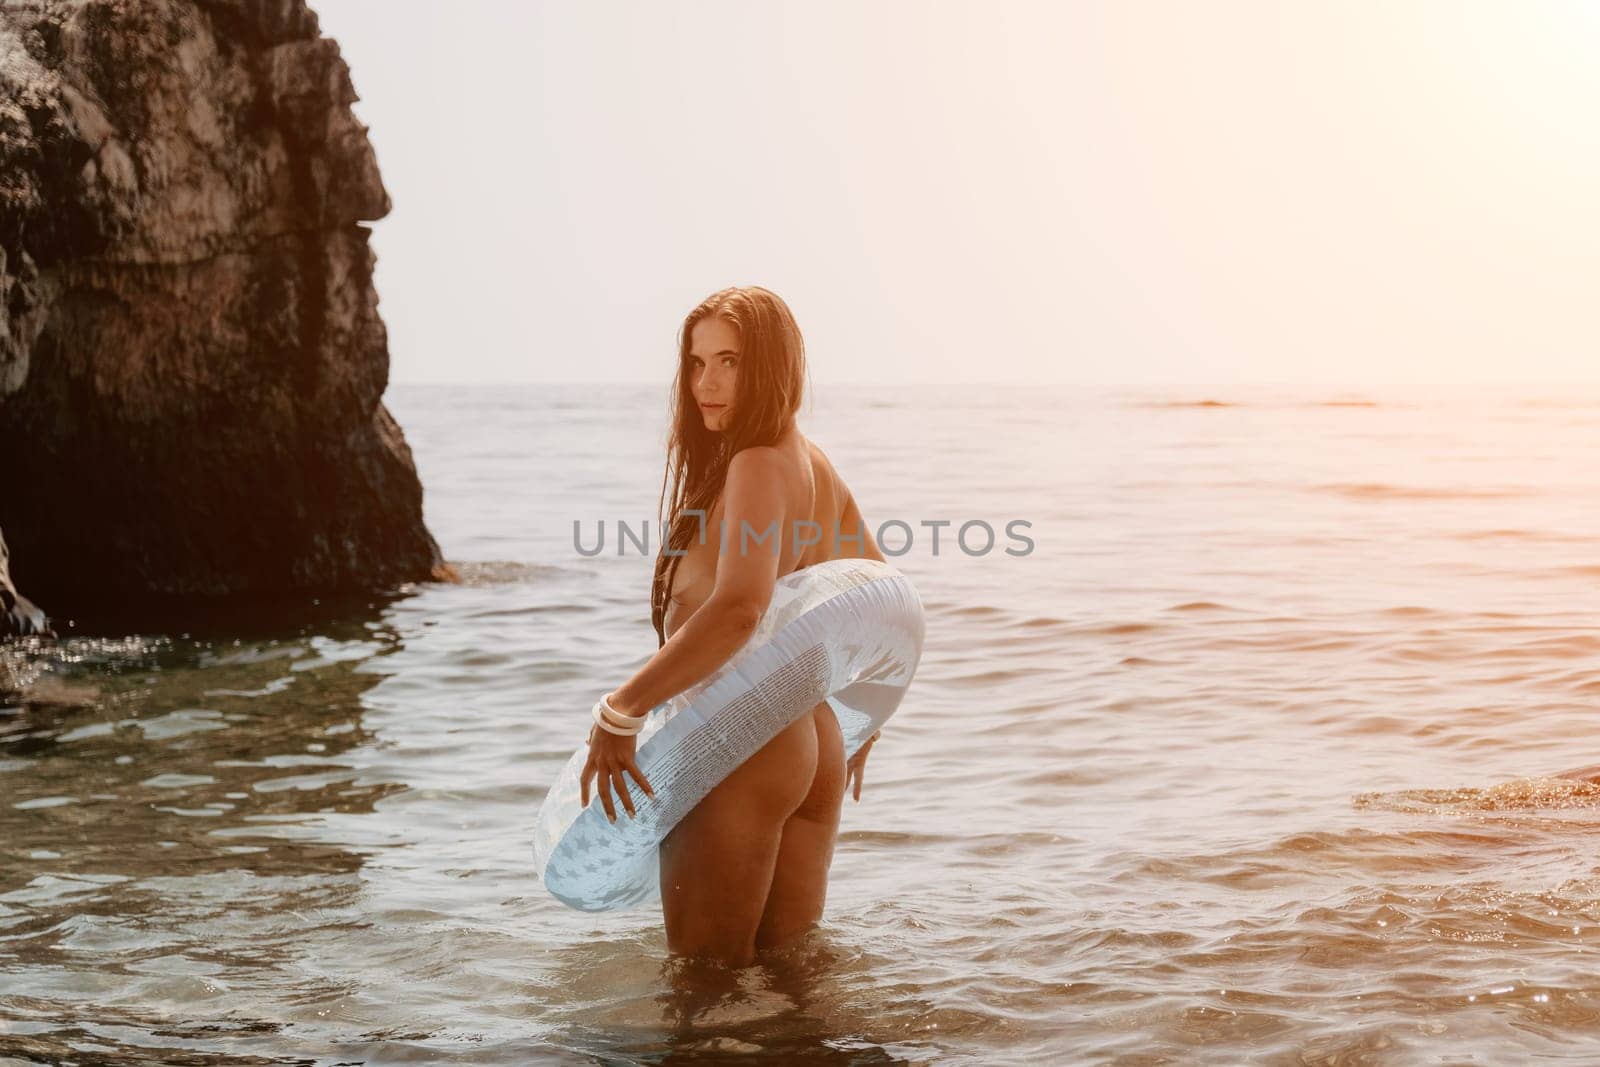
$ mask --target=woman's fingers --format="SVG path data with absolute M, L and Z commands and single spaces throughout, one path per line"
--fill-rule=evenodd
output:
M 610 775 L 608 771 L 602 770 L 598 776 L 596 786 L 604 810 L 609 821 L 614 823 L 616 818 L 614 803 L 610 791 Z
M 627 786 L 623 766 L 612 767 L 609 773 L 614 782 L 615 788 L 623 803 L 624 808 L 631 817 L 636 817 L 636 812 Z
M 605 745 L 598 745 L 591 753 L 581 776 L 581 806 L 587 808 L 589 804 L 590 780 L 595 779 L 595 788 L 609 821 L 616 822 L 616 809 L 612 794 L 613 787 L 630 817 L 637 817 L 637 812 L 625 777 L 630 774 L 649 797 L 655 798 L 654 791 L 639 769 L 632 753 L 628 751 L 604 751 Z
M 847 763 L 847 785 L 851 790 L 854 800 L 859 802 L 864 778 L 864 770 L 868 752 L 877 735 L 873 736 L 856 753 Z
M 633 776 L 640 786 L 651 798 L 655 797 L 653 789 L 640 771 L 635 761 L 629 758 L 625 764 L 626 771 Z

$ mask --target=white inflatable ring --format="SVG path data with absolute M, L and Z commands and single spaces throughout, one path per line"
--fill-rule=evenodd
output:
M 729 662 L 704 681 L 652 710 L 637 740 L 636 761 L 656 794 L 652 800 L 631 778 L 627 781 L 637 816 L 631 819 L 615 796 L 616 823 L 609 822 L 592 781 L 588 808 L 581 807 L 580 775 L 587 758 L 587 744 L 574 753 L 543 800 L 533 839 L 536 872 L 550 892 L 567 905 L 588 912 L 633 907 L 659 898 L 658 846 L 667 833 L 719 782 L 797 718 L 826 698 L 839 721 L 847 760 L 896 710 L 918 666 L 924 634 L 922 603 L 910 581 L 890 564 L 870 559 L 842 559 L 815 564 L 778 579 L 769 606 L 756 630 Z

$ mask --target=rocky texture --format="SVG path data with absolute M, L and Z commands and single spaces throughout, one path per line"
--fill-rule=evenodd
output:
M 367 589 L 451 575 L 422 521 L 420 484 L 401 430 L 380 401 L 389 374 L 386 332 L 377 310 L 366 221 L 381 218 L 390 207 L 365 130 L 350 111 L 356 96 L 335 42 L 322 36 L 303 0 L 5 0 L 0 9 L 0 523 L 10 541 L 12 577 L 58 617 L 157 595 L 210 597 Z
M 48 621 L 42 612 L 30 601 L 18 593 L 11 581 L 9 569 L 9 553 L 2 534 L 0 536 L 0 636 L 9 636 L 48 633 Z M 8 691 L 8 680 L 4 666 L 0 663 L 0 695 Z

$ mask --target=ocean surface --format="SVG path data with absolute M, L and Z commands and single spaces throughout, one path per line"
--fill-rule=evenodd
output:
M 422 584 L 304 618 L 23 643 L 9 665 L 35 680 L 33 699 L 0 715 L 0 1062 L 78 1063 L 1422 1064 L 1594 1063 L 1600 1043 L 1600 792 L 1579 770 L 1600 775 L 1600 389 L 905 387 L 820 389 L 801 420 L 851 485 L 884 543 L 926 604 L 927 641 L 918 678 L 869 759 L 861 803 L 847 800 L 823 925 L 791 953 L 737 975 L 737 991 L 714 1004 L 685 1001 L 655 910 L 587 915 L 563 908 L 531 878 L 530 831 L 542 794 L 588 729 L 587 708 L 652 654 L 646 555 L 617 549 L 616 522 L 656 531 L 667 389 L 393 387 L 386 398 L 414 448 L 429 525 L 464 584 Z

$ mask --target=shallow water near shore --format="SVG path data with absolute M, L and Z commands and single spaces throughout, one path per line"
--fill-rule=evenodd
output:
M 917 680 L 869 761 L 861 804 L 847 800 L 824 923 L 805 943 L 734 976 L 717 1002 L 686 1001 L 654 910 L 592 915 L 566 910 L 531 879 L 530 828 L 544 789 L 587 731 L 589 704 L 652 653 L 646 556 L 617 548 L 616 521 L 655 531 L 666 389 L 412 387 L 389 390 L 422 475 L 428 524 L 465 579 L 256 623 L 197 619 L 187 631 L 25 641 L 7 654 L 31 696 L 0 716 L 0 1061 L 114 1063 L 1372 1063 L 1590 1062 L 1600 1031 L 1600 786 L 1594 710 L 1600 699 L 1600 390 L 964 387 L 824 388 L 801 423 L 850 481 L 870 523 L 903 519 L 914 538 L 896 564 L 917 584 L 927 611 L 927 643 Z M 969 519 L 995 529 L 993 549 L 968 555 L 954 540 Z M 1010 520 L 1024 520 L 1033 551 L 1008 556 Z M 924 521 L 947 520 L 936 555 Z

